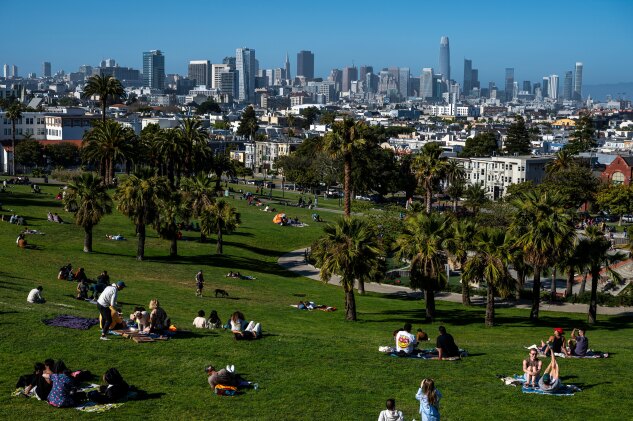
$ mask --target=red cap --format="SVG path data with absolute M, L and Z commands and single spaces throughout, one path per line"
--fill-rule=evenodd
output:
M 563 334 L 564 332 L 563 328 L 557 327 L 559 328 L 554 328 L 554 331 L 558 332 L 559 334 Z

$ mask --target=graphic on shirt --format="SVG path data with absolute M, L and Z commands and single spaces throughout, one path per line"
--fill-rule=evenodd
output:
M 410 345 L 410 338 L 404 335 L 399 335 L 397 339 L 397 344 L 399 349 L 405 349 L 409 347 Z

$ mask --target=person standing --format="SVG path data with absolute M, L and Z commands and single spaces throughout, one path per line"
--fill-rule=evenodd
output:
M 435 388 L 434 381 L 433 379 L 423 379 L 415 398 L 420 402 L 419 412 L 421 416 L 422 421 L 440 421 L 439 402 L 442 396 L 439 390 Z
M 119 281 L 115 284 L 113 284 L 105 288 L 97 300 L 97 307 L 100 313 L 102 321 L 102 333 L 100 339 L 103 340 L 109 340 L 106 335 L 112 322 L 111 308 L 116 308 L 118 291 L 119 291 L 126 287 L 125 283 L 123 281 Z
M 195 277 L 196 285 L 197 289 L 196 290 L 196 296 L 202 297 L 202 293 L 204 285 L 204 281 L 203 272 L 202 270 L 199 270 Z

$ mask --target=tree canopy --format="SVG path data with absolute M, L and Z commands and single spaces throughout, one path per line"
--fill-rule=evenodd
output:
M 466 139 L 464 150 L 459 155 L 463 157 L 484 157 L 491 156 L 499 150 L 497 140 L 495 134 L 491 132 L 478 133 L 478 134 L 471 138 Z
M 516 116 L 515 122 L 508 127 L 507 134 L 507 138 L 505 144 L 505 152 L 509 154 L 528 155 L 531 153 L 531 148 L 530 135 L 526 127 L 525 122 L 522 116 Z

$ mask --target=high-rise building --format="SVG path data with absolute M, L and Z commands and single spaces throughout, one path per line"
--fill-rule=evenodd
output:
M 542 84 L 541 89 L 543 99 L 544 98 L 549 96 L 549 77 L 546 76 L 542 78 Z
M 342 71 L 339 69 L 333 68 L 335 69 L 332 69 L 329 76 L 328 75 L 328 80 L 334 82 L 334 86 L 336 91 L 341 91 L 342 77 Z
M 556 100 L 558 99 L 559 77 L 558 75 L 550 75 L 549 77 L 548 92 L 548 96 L 552 99 Z
M 505 100 L 507 101 L 511 101 L 513 97 L 514 83 L 514 68 L 506 68 L 505 71 Z
M 211 62 L 208 60 L 195 60 L 189 62 L 188 69 L 188 78 L 196 81 L 196 85 L 204 85 L 210 88 L 212 84 L 211 73 L 212 69 L 211 66 Z
M 17 65 L 11 65 L 10 72 L 10 76 L 13 78 L 17 78 L 18 76 L 18 69 Z
M 79 68 L 79 72 L 84 74 L 85 77 L 88 77 L 92 76 L 93 70 L 92 66 L 88 65 L 81 65 Z
M 424 99 L 429 99 L 435 97 L 434 92 L 434 81 L 433 83 L 434 77 L 433 68 L 423 68 L 420 79 L 420 96 Z
M 531 82 L 526 80 L 527 81 L 523 81 L 523 83 L 522 90 L 528 93 L 531 93 L 532 89 L 531 86 Z
M 577 101 L 582 101 L 582 84 L 583 62 L 576 62 L 575 69 L 575 74 L 573 94 L 573 99 Z
M 289 58 L 288 53 L 286 53 L 285 64 L 285 78 L 289 80 L 291 79 L 291 71 Z
M 255 50 L 248 48 L 238 48 L 236 51 L 236 58 L 235 63 L 238 80 L 237 85 L 237 97 L 238 101 L 242 101 L 250 103 L 254 103 L 255 82 L 255 77 L 257 70 L 257 66 L 255 56 Z
M 311 51 L 301 50 L 297 55 L 297 76 L 303 76 L 308 79 L 314 79 L 314 55 Z
M 49 62 L 44 62 L 42 66 L 42 73 L 43 77 L 51 77 L 51 63 Z
M 449 40 L 447 36 L 442 36 L 440 41 L 439 64 L 439 70 L 441 75 L 444 82 L 449 82 L 451 78 L 450 71 L 450 55 Z
M 223 64 L 227 64 L 227 65 L 231 66 L 232 70 L 236 68 L 236 58 L 234 57 L 228 57 L 228 56 L 223 59 Z
M 343 92 L 348 92 L 351 88 L 351 82 L 358 80 L 358 69 L 355 67 L 344 67 L 342 71 L 342 75 L 341 90 Z
M 565 100 L 571 100 L 572 98 L 573 86 L 573 72 L 571 71 L 567 71 L 566 73 L 565 71 L 565 76 L 563 86 L 562 99 Z
M 361 65 L 359 68 L 359 79 L 362 80 L 365 78 L 367 73 L 373 73 L 373 66 L 367 65 Z
M 143 52 L 143 86 L 161 90 L 165 89 L 165 57 L 160 50 L 152 50 L 147 52 Z M 110 60 L 109 58 L 106 63 Z
M 8 64 L 4 64 L 3 67 L 3 77 L 5 78 L 9 78 L 10 76 L 10 66 Z
M 480 89 L 480 84 L 478 76 L 478 69 L 472 69 L 471 84 L 471 89 L 478 88 L 476 89 Z
M 463 91 L 464 95 L 468 96 L 473 87 L 472 84 L 472 78 L 473 74 L 472 69 L 472 60 L 464 59 L 464 72 L 463 87 Z
M 409 97 L 410 93 L 410 70 L 407 66 L 399 69 L 398 82 L 398 90 L 401 98 L 405 99 Z
M 218 89 L 222 95 L 223 94 L 231 95 L 231 97 L 235 97 L 236 87 L 236 81 L 237 81 L 235 69 L 229 64 L 212 64 L 212 83 L 211 85 L 212 89 Z

